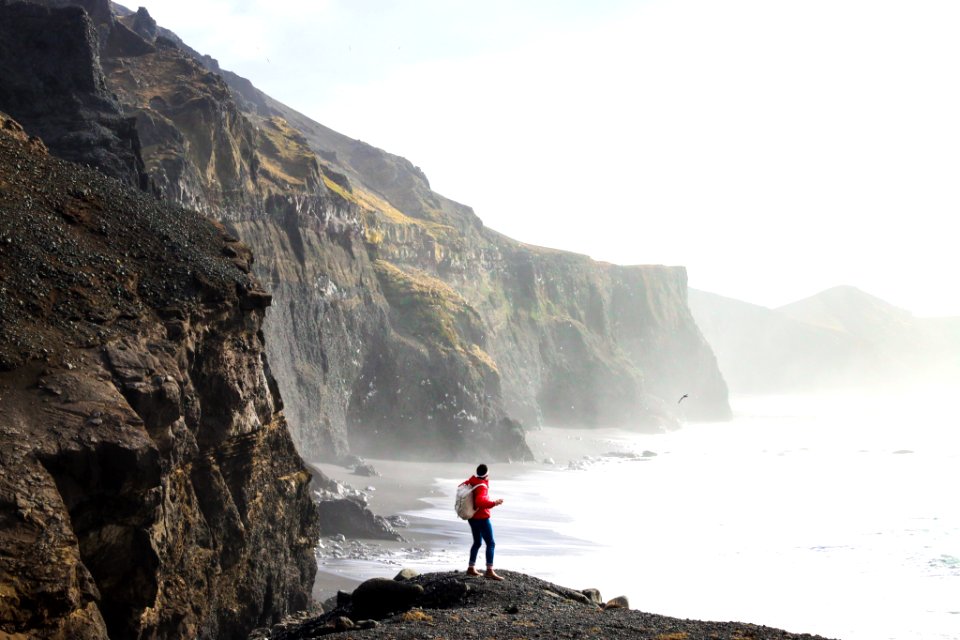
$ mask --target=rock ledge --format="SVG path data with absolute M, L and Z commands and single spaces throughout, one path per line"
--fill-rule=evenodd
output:
M 506 581 L 498 582 L 468 577 L 462 572 L 433 573 L 416 576 L 401 582 L 376 577 L 358 587 L 352 600 L 342 596 L 337 607 L 316 617 L 258 630 L 249 638 L 260 640 L 301 640 L 349 630 L 352 638 L 392 639 L 480 637 L 650 639 L 735 639 L 822 640 L 819 636 L 792 633 L 767 627 L 743 623 L 684 620 L 632 610 L 624 606 L 626 597 L 613 598 L 617 605 L 598 606 L 599 594 L 595 589 L 573 590 L 518 572 L 500 571 Z

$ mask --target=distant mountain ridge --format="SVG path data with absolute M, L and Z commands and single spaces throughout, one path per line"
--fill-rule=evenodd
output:
M 900 337 L 906 332 L 914 331 L 915 317 L 910 313 L 852 286 L 837 286 L 787 305 L 781 306 L 775 310 L 797 320 L 809 324 L 862 336 L 872 341 L 878 341 Z
M 740 393 L 770 393 L 869 387 L 901 383 L 960 379 L 960 318 L 921 318 L 854 287 L 838 286 L 782 307 L 771 309 L 697 290 L 690 290 L 690 308 L 699 326 L 716 353 L 720 367 L 732 391 Z

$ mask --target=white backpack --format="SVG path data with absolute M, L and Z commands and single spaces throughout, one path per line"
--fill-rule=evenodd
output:
M 477 510 L 474 504 L 473 491 L 481 485 L 471 485 L 466 481 L 457 487 L 455 499 L 455 510 L 457 514 L 461 519 L 468 520 L 475 514 Z

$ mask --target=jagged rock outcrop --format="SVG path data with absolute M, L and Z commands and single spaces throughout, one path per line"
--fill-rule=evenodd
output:
M 141 188 L 148 188 L 148 177 L 139 153 L 140 143 L 133 120 L 126 117 L 104 80 L 100 65 L 99 42 L 95 26 L 80 6 L 48 7 L 37 4 L 0 0 L 0 108 L 7 112 L 31 134 L 40 137 L 55 154 L 70 161 L 96 166 L 106 174 Z M 88 8 L 95 16 L 109 10 L 109 3 L 87 2 Z
M 321 500 L 317 505 L 320 516 L 322 535 L 331 536 L 341 535 L 351 538 L 377 539 L 388 540 L 401 540 L 401 537 L 385 518 L 374 514 L 359 501 L 349 498 Z
M 0 450 L 0 636 L 74 638 L 177 637 L 244 638 L 250 629 L 307 606 L 316 568 L 312 550 L 319 532 L 309 489 L 310 476 L 294 448 L 266 362 L 261 324 L 270 297 L 250 274 L 250 251 L 227 233 L 195 213 L 170 206 L 94 171 L 52 158 L 16 124 L 0 114 Z

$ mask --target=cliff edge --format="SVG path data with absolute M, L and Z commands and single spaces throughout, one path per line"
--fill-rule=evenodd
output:
M 307 605 L 316 566 L 312 551 L 317 534 L 316 512 L 308 492 L 309 477 L 288 434 L 277 389 L 267 368 L 261 325 L 270 297 L 251 275 L 251 252 L 222 229 L 195 213 L 164 204 L 99 173 L 50 157 L 42 143 L 5 115 L 0 115 L 0 403 L 0 634 L 79 638 L 164 637 L 231 638 Z
M 422 575 L 403 570 L 395 579 L 374 578 L 359 585 L 353 593 L 338 595 L 336 606 L 319 617 L 258 630 L 250 635 L 250 640 L 303 640 L 344 632 L 355 638 L 410 640 L 427 637 L 459 638 L 466 637 L 497 638 L 582 638 L 672 640 L 744 639 L 765 640 L 825 640 L 819 636 L 791 633 L 778 629 L 746 623 L 686 620 L 632 610 L 628 598 L 621 596 L 605 601 L 597 589 L 575 590 L 517 572 L 502 571 L 504 582 L 468 577 L 462 572 L 431 573 Z

